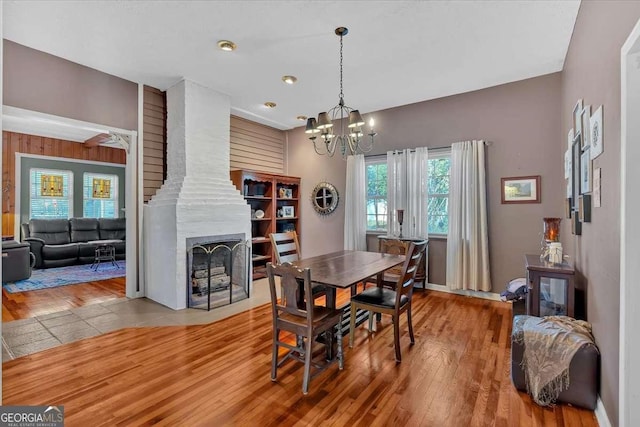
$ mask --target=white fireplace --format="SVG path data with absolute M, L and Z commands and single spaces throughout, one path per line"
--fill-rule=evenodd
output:
M 184 309 L 187 304 L 186 287 L 189 283 L 186 262 L 187 240 L 203 236 L 242 234 L 249 240 L 251 235 L 250 207 L 230 180 L 230 102 L 228 96 L 192 82 L 183 80 L 167 90 L 167 178 L 160 189 L 144 208 L 144 249 L 146 294 L 148 298 L 174 309 Z M 250 285 L 252 277 L 247 277 Z

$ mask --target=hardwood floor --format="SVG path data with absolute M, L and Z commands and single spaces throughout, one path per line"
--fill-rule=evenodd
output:
M 410 348 L 405 317 L 402 321 L 402 364 L 394 363 L 393 328 L 388 317 L 384 317 L 376 333 L 369 334 L 364 326 L 358 327 L 354 348 L 349 350 L 345 336 L 345 369 L 331 368 L 311 381 L 309 396 L 301 393 L 302 365 L 289 360 L 279 371 L 278 382 L 270 382 L 271 340 L 271 316 L 269 304 L 208 325 L 176 327 L 130 328 L 76 342 L 21 358 L 3 364 L 3 405 L 65 405 L 66 426 L 107 425 L 186 425 L 190 426 L 253 425 L 267 426 L 300 425 L 321 425 L 520 426 L 597 426 L 593 412 L 563 405 L 546 410 L 532 403 L 527 395 L 516 391 L 509 379 L 511 315 L 510 306 L 503 303 L 428 291 L 417 291 L 414 297 L 414 322 L 416 344 Z
M 62 286 L 48 289 L 16 293 L 10 293 L 2 288 L 2 321 L 4 322 L 34 317 L 92 304 L 103 302 L 125 296 L 125 276 L 112 279 L 73 285 Z

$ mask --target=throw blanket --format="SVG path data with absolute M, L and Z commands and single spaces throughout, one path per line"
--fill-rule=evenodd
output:
M 517 342 L 524 345 L 524 354 L 521 365 L 524 370 L 527 390 L 537 404 L 544 406 L 548 406 L 555 403 L 560 393 L 569 387 L 569 366 L 573 357 L 578 350 L 585 345 L 595 343 L 592 334 L 591 325 L 587 322 L 564 316 L 550 316 L 541 318 L 529 316 L 521 316 L 522 324 L 513 326 L 522 328 L 522 334 L 515 335 Z

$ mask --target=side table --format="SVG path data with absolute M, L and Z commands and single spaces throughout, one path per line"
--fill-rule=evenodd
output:
M 101 263 L 99 262 L 108 261 L 113 265 L 119 268 L 115 258 L 115 246 L 112 244 L 101 244 L 96 247 L 95 252 L 95 258 L 91 268 L 96 271 Z
M 525 255 L 525 262 L 527 273 L 527 279 L 529 291 L 527 295 L 527 314 L 534 316 L 564 315 L 574 317 L 575 313 L 575 286 L 574 282 L 575 274 L 574 268 L 568 263 L 557 264 L 541 261 L 539 255 Z

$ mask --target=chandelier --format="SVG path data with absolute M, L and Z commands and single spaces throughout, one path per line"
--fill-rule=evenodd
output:
M 337 27 L 334 33 L 340 37 L 340 89 L 338 105 L 325 112 L 318 113 L 318 119 L 308 118 L 305 133 L 310 134 L 309 138 L 313 143 L 316 154 L 332 157 L 338 149 L 344 160 L 350 155 L 369 152 L 373 147 L 374 138 L 376 134 L 373 130 L 373 118 L 369 122 L 370 127 L 369 138 L 364 137 L 363 126 L 365 122 L 357 109 L 353 109 L 344 103 L 343 84 L 343 37 L 348 34 L 348 29 L 344 27 Z M 334 126 L 335 120 L 339 120 L 339 126 Z

